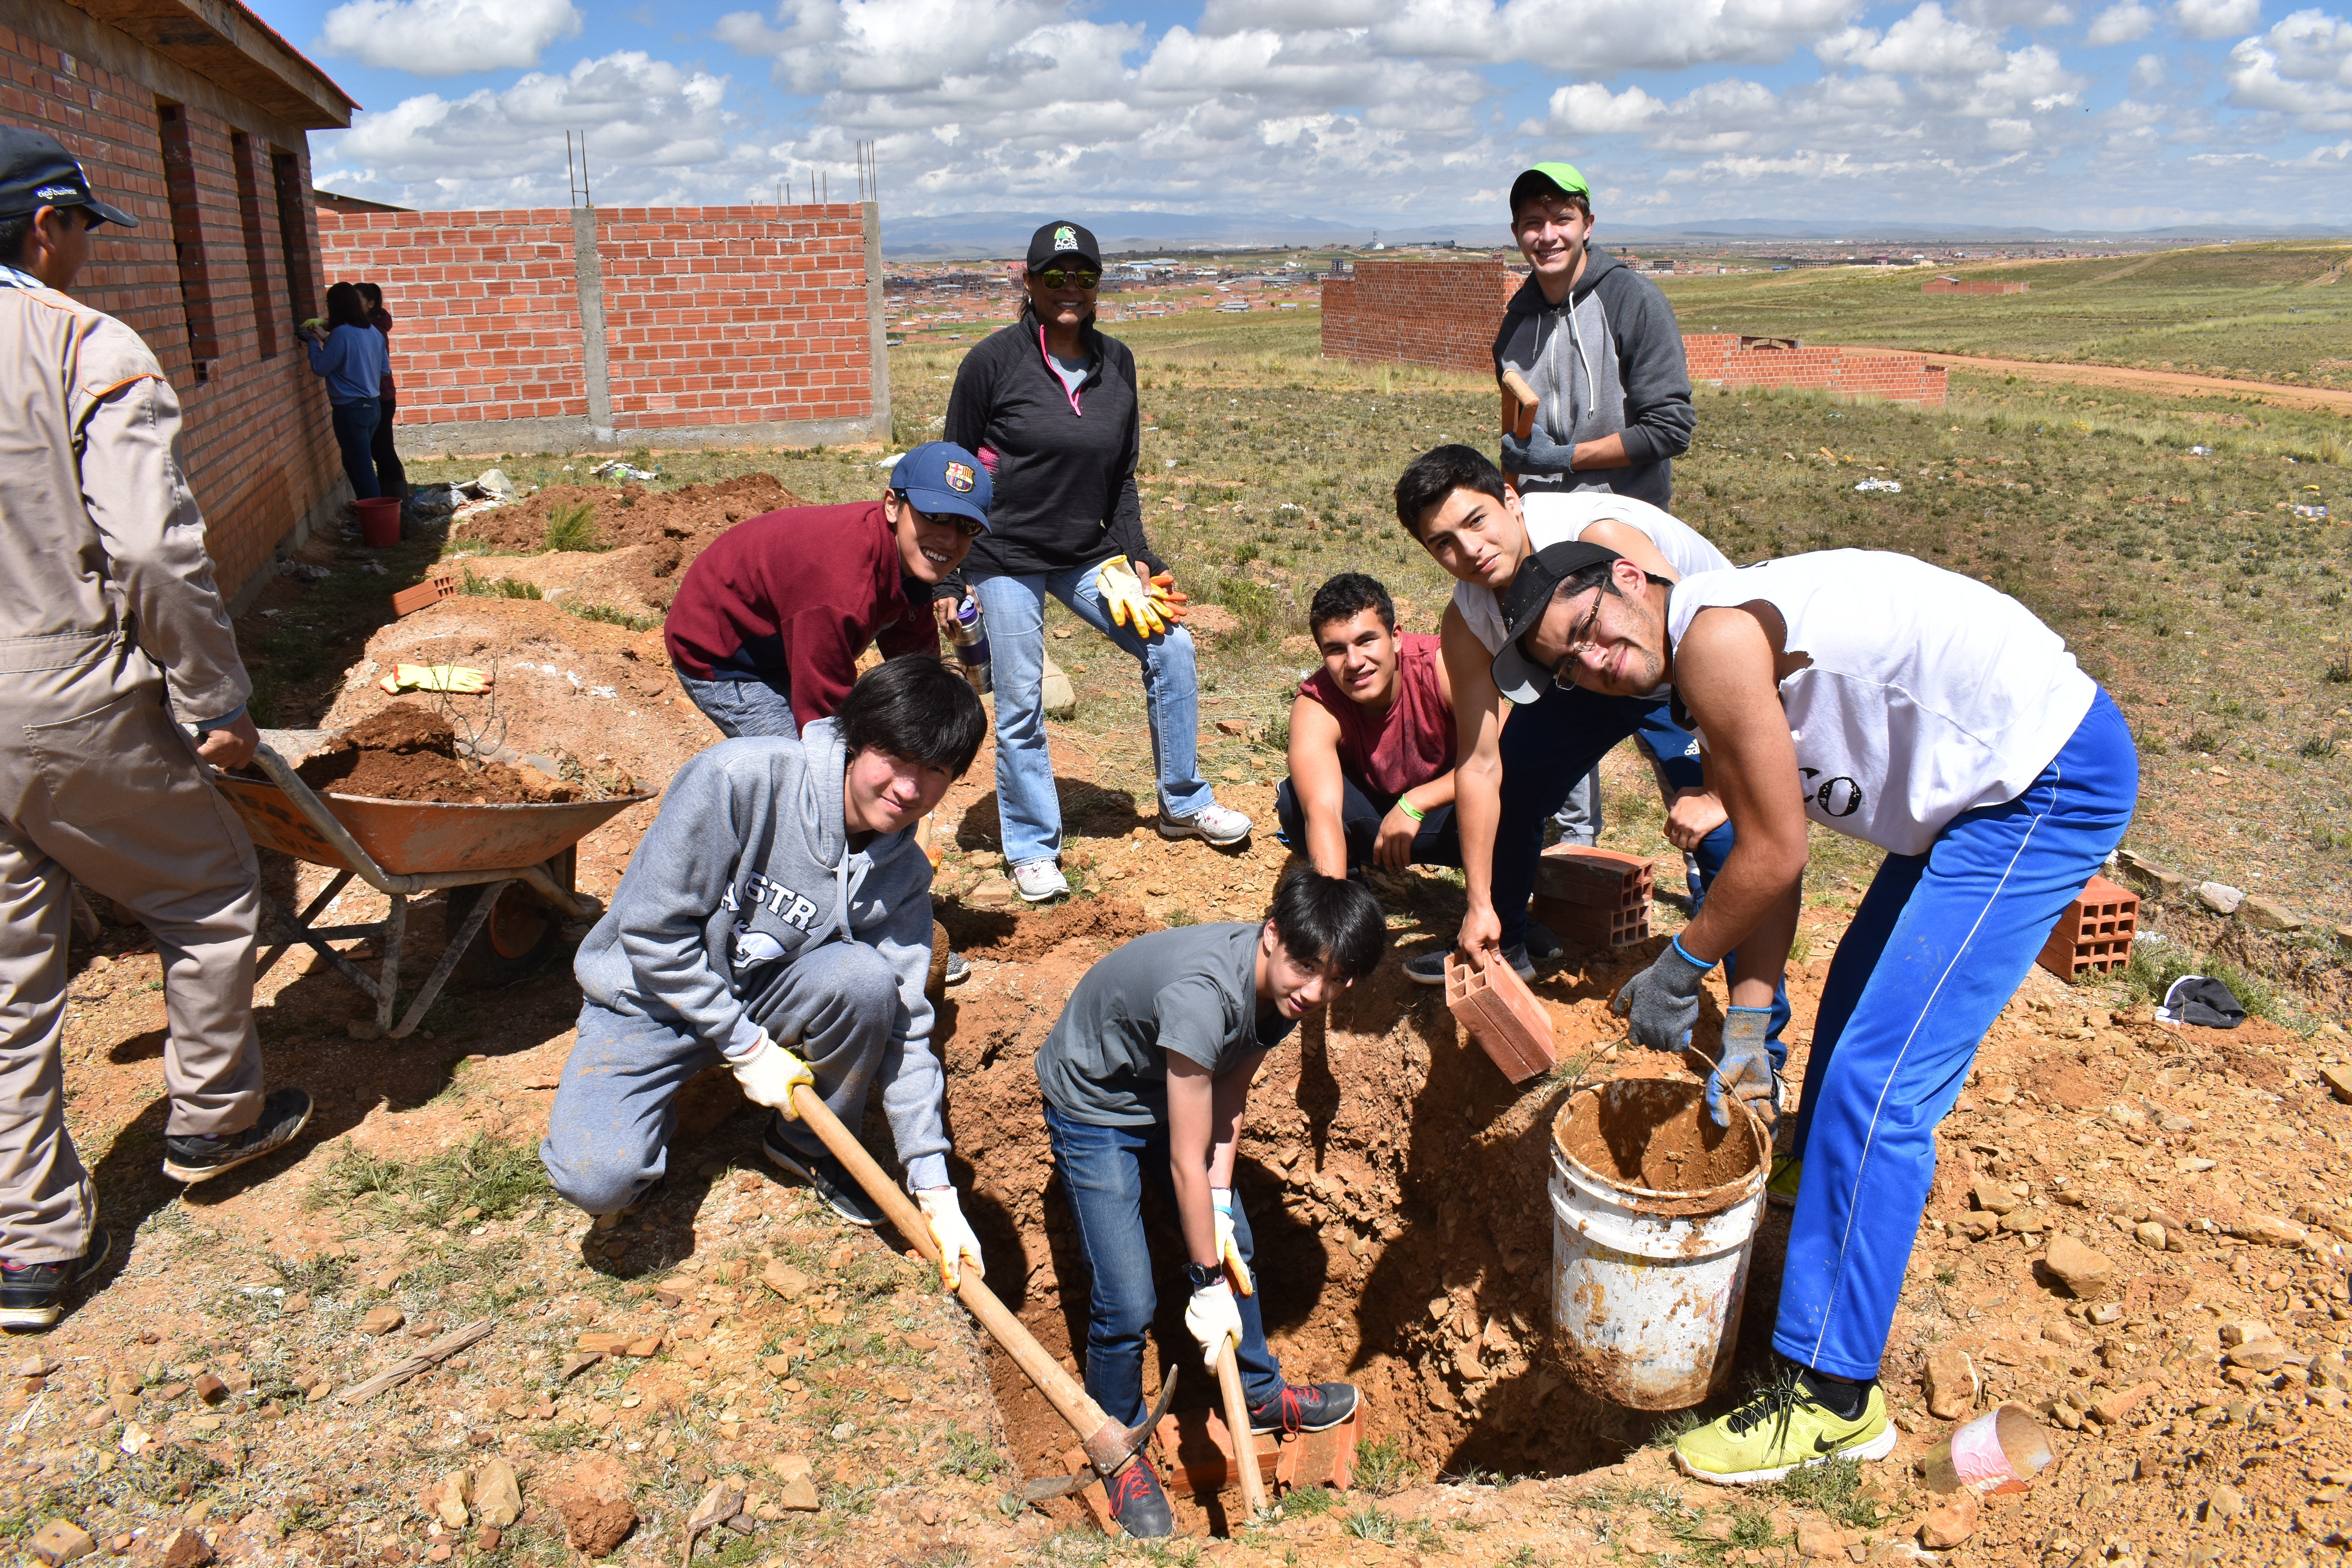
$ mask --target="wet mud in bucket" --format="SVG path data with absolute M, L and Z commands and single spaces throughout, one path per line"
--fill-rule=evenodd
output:
M 1635 1410 L 1665 1411 L 1696 1406 L 1724 1387 L 1731 1373 L 1754 1242 L 1762 1215 L 1770 1143 L 1760 1124 L 1744 1114 L 1730 1129 L 1718 1128 L 1706 1111 L 1702 1086 L 1685 1079 L 1619 1079 L 1571 1095 L 1553 1121 L 1551 1197 L 1553 1211 L 1552 1311 L 1557 1353 L 1569 1376 L 1592 1396 Z

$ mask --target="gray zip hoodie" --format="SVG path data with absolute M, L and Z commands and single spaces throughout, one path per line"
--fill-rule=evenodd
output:
M 1510 301 L 1492 349 L 1497 380 L 1509 369 L 1517 369 L 1540 398 L 1533 431 L 1526 441 L 1504 435 L 1501 467 L 1528 490 L 1609 490 L 1671 510 L 1673 458 L 1687 450 L 1696 418 L 1681 334 L 1670 305 L 1655 285 L 1605 252 L 1589 247 L 1584 269 L 1567 300 L 1555 307 L 1531 276 Z M 1572 446 L 1622 433 L 1630 465 L 1570 472 Z
M 695 756 L 675 775 L 606 911 L 578 951 L 574 972 L 588 999 L 613 1011 L 654 1018 L 694 1036 L 736 1061 L 756 1049 L 761 1032 L 745 1009 L 777 964 L 832 940 L 856 941 L 876 948 L 897 975 L 898 1010 L 877 1076 L 898 1155 L 914 1189 L 948 1185 L 942 1070 L 929 1046 L 934 1010 L 923 992 L 931 956 L 930 864 L 908 830 L 876 837 L 864 851 L 847 850 L 843 798 L 847 753 L 832 719 L 805 725 L 797 742 L 771 737 L 724 741 Z

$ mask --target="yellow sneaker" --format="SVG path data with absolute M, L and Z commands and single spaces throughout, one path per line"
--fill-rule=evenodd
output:
M 1793 1207 L 1797 1200 L 1801 1173 L 1801 1161 L 1791 1153 L 1774 1154 L 1765 1191 L 1769 1204 L 1783 1207 Z
M 1773 1384 L 1743 1406 L 1676 1439 L 1675 1456 L 1676 1466 L 1691 1478 L 1717 1485 L 1748 1485 L 1780 1480 L 1793 1470 L 1843 1457 L 1862 1460 L 1884 1459 L 1894 1448 L 1897 1435 L 1888 1420 L 1882 1391 L 1874 1382 L 1861 1418 L 1848 1422 L 1815 1401 L 1802 1373 Z

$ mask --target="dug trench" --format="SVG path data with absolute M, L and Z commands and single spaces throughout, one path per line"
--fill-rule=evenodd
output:
M 1631 1050 L 1601 1058 L 1622 1027 L 1605 1017 L 1606 999 L 1648 952 L 1643 947 L 1571 965 L 1540 985 L 1564 1064 L 1553 1076 L 1515 1088 L 1453 1020 L 1436 992 L 1410 983 L 1393 958 L 1268 1055 L 1253 1089 L 1234 1177 L 1255 1237 L 1256 1274 L 1269 1340 L 1289 1382 L 1351 1381 L 1366 1402 L 1363 1445 L 1405 1474 L 1572 1475 L 1616 1463 L 1652 1436 L 1661 1417 L 1596 1400 L 1570 1378 L 1551 1335 L 1551 1124 L 1580 1075 L 1677 1074 L 1678 1058 Z M 991 1284 L 1051 1352 L 1082 1372 L 1087 1274 L 1065 1195 L 1052 1173 L 1033 1060 L 1070 987 L 1111 942 L 1159 923 L 1130 906 L 1103 900 L 1085 916 L 982 920 L 951 907 L 941 913 L 961 951 L 980 961 L 1018 936 L 1027 962 L 1017 980 L 994 966 L 944 1004 L 941 1034 L 957 1159 L 969 1168 L 970 1210 L 992 1261 Z M 1000 1352 L 990 1368 L 1015 1459 L 1027 1476 L 1066 1468 L 1070 1430 Z M 1144 1377 L 1149 1395 L 1175 1365 L 1178 1415 L 1211 1406 L 1214 1389 L 1181 1322 L 1181 1295 L 1164 1287 Z M 1732 1386 L 1764 1360 L 1778 1280 L 1780 1220 L 1758 1246 Z M 1214 1500 L 1176 1498 L 1181 1524 L 1223 1532 L 1227 1523 Z M 1170 1215 L 1147 1211 L 1163 1259 L 1181 1251 Z M 1068 934 L 1039 952 L 1030 928 L 1049 924 Z M 1050 1505 L 1072 1523 L 1085 1516 L 1070 1502 Z

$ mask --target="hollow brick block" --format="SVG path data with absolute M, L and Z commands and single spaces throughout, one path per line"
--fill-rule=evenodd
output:
M 1484 958 L 1475 966 L 1456 953 L 1448 954 L 1445 972 L 1445 993 L 1448 1008 L 1459 1024 L 1474 1037 L 1511 1083 L 1519 1083 L 1551 1070 L 1557 1060 L 1549 1016 L 1507 961 Z
M 2137 894 L 2095 873 L 2081 893 L 2070 902 L 2053 927 L 2037 963 L 2062 980 L 2071 982 L 2084 973 L 2105 973 L 2128 964 L 2141 900 Z

